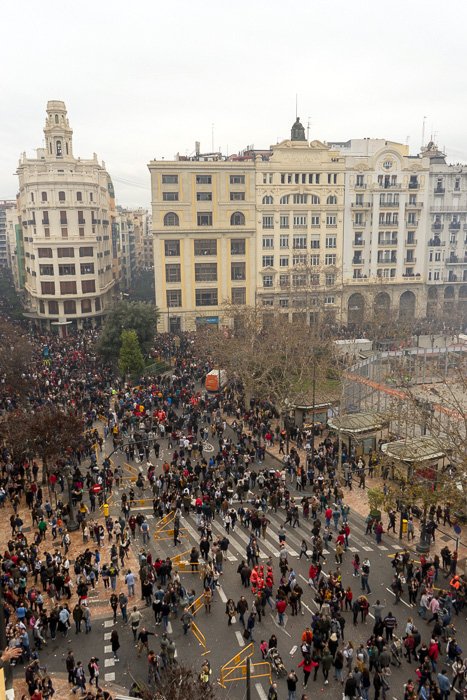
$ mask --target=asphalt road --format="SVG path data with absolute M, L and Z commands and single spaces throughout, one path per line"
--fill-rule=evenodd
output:
M 229 534 L 230 546 L 220 586 L 214 596 L 211 615 L 200 609 L 195 621 L 206 638 L 206 650 L 199 645 L 192 632 L 184 636 L 180 620 L 171 619 L 169 632 L 176 644 L 178 660 L 199 669 L 204 658 L 209 659 L 213 672 L 213 680 L 218 679 L 220 667 L 243 648 L 242 627 L 238 621 L 228 628 L 224 604 L 230 596 L 236 601 L 246 591 L 247 600 L 251 603 L 252 594 L 242 587 L 236 569 L 245 552 L 248 536 L 246 529 L 238 524 L 234 532 Z M 105 619 L 94 620 L 90 635 L 75 635 L 71 629 L 67 640 L 58 639 L 50 644 L 41 656 L 50 670 L 64 670 L 64 657 L 70 647 L 86 663 L 91 655 L 96 655 L 101 661 L 101 679 L 110 690 L 115 684 L 129 688 L 132 677 L 145 680 L 147 676 L 147 666 L 144 656 L 138 659 L 130 628 L 119 619 L 116 624 L 121 644 L 120 661 L 113 663 L 109 639 L 113 626 L 110 612 Z M 408 617 L 412 616 L 418 625 L 423 641 L 429 641 L 429 627 L 404 600 L 394 606 L 394 597 L 389 587 L 392 579 L 391 556 L 401 549 L 400 545 L 386 538 L 382 546 L 375 545 L 374 537 L 365 535 L 365 525 L 361 516 L 351 512 L 349 518 L 351 530 L 350 549 L 345 555 L 341 568 L 344 586 L 350 585 L 357 596 L 360 588 L 360 580 L 352 576 L 352 552 L 358 551 L 361 559 L 368 555 L 371 563 L 370 586 L 372 592 L 369 598 L 371 605 L 377 598 L 386 603 L 386 612 L 392 611 L 398 619 L 399 628 L 402 632 Z M 301 634 L 311 615 L 318 607 L 314 600 L 314 592 L 308 585 L 308 561 L 298 558 L 301 538 L 310 539 L 311 522 L 301 520 L 299 528 L 287 530 L 287 549 L 303 590 L 303 615 L 295 617 L 289 615 L 283 628 L 279 626 L 272 611 L 267 608 L 267 614 L 261 623 L 257 622 L 254 632 L 256 643 L 252 662 L 260 661 L 259 642 L 274 633 L 278 639 L 280 652 L 288 670 L 295 668 L 299 676 L 301 689 L 302 673 L 297 667 L 301 657 L 299 646 Z M 175 548 L 170 540 L 156 542 L 151 537 L 150 548 L 154 556 L 166 557 L 188 550 L 199 543 L 194 514 L 182 519 L 182 527 L 187 528 L 180 545 Z M 274 570 L 276 583 L 279 577 L 278 562 L 278 529 L 286 518 L 280 509 L 277 514 L 267 513 L 270 522 L 265 540 L 260 539 L 260 549 L 263 560 L 271 554 L 276 563 Z M 414 678 L 415 664 L 409 666 L 404 659 L 401 669 L 393 667 L 388 698 L 401 698 L 403 683 L 410 677 Z M 368 640 L 374 621 L 369 617 L 367 623 L 353 627 L 351 613 L 346 613 L 345 640 L 351 639 L 355 646 Z M 307 693 L 319 692 L 325 698 L 339 698 L 341 691 L 332 677 L 328 686 L 324 686 L 321 671 L 316 682 L 309 681 Z M 161 626 L 155 626 L 152 608 L 145 608 L 143 624 L 155 634 L 149 646 L 158 651 Z M 242 698 L 246 696 L 244 681 L 228 684 L 226 691 L 218 685 L 219 697 Z M 251 678 L 252 698 L 266 700 L 269 684 L 268 678 Z M 458 641 L 463 649 L 467 650 L 465 615 L 454 620 L 458 633 Z M 202 582 L 197 574 L 181 574 L 185 586 L 193 587 L 198 595 L 202 593 Z M 222 523 L 218 517 L 213 523 L 213 536 L 225 533 Z M 285 680 L 278 679 L 279 697 L 285 699 L 287 695 Z M 117 515 L 121 491 L 114 494 L 112 514 Z M 324 568 L 326 572 L 335 568 L 334 557 L 331 551 Z M 142 510 L 154 524 L 150 501 Z M 159 467 L 166 455 L 166 440 L 163 445 L 158 463 Z M 105 595 L 100 585 L 96 596 L 104 599 Z M 136 552 L 143 544 L 138 539 L 133 545 Z M 270 458 L 266 458 L 266 465 L 275 463 Z M 136 594 L 140 597 L 140 589 L 137 584 Z

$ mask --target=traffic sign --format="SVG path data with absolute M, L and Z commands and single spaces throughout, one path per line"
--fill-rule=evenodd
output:
M 97 494 L 101 492 L 102 488 L 102 486 L 98 484 L 94 484 L 90 489 L 92 493 Z

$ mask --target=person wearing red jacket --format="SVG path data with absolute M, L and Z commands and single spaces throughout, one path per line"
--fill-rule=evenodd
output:
M 284 625 L 284 617 L 285 611 L 287 607 L 287 603 L 285 599 L 281 598 L 278 598 L 276 602 L 276 608 L 278 615 L 278 624 L 282 626 Z

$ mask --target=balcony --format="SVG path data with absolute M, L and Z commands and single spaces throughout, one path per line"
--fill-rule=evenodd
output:
M 355 189 L 363 190 L 367 188 L 367 185 L 362 183 L 363 184 L 357 184 L 359 183 L 355 184 Z
M 461 226 L 460 222 L 453 222 L 449 223 L 449 230 L 451 231 L 455 231 L 460 230 Z
M 364 265 L 364 259 L 359 257 L 354 257 L 352 260 L 352 264 L 355 265 Z
M 42 219 L 42 225 L 47 226 L 51 225 L 49 224 L 49 220 L 47 219 Z
M 381 202 L 380 200 L 380 209 L 385 208 L 398 209 L 399 207 L 399 202 Z
M 398 243 L 397 240 L 391 239 L 392 240 L 379 239 L 378 242 L 378 246 L 391 247 L 396 247 Z
M 417 239 L 412 239 L 414 240 L 406 240 L 405 243 L 406 246 L 416 246 L 418 242 Z
M 364 245 L 364 241 L 359 239 L 360 240 L 354 240 L 353 242 L 353 246 L 356 247 L 363 247 Z
M 441 232 L 444 228 L 444 224 L 440 223 L 433 223 L 431 228 L 433 232 Z
M 417 227 L 419 222 L 418 220 L 414 220 L 410 221 L 407 220 L 405 223 L 406 227 L 410 228 L 411 227 Z
M 352 208 L 370 208 L 371 206 L 371 202 L 354 202 L 350 204 Z
M 467 256 L 464 256 L 464 258 L 454 255 L 450 255 L 445 261 L 447 265 L 466 265 L 467 263 Z
M 355 220 L 353 222 L 353 227 L 356 228 L 361 228 L 365 227 L 366 223 L 365 221 Z
M 404 263 L 407 264 L 415 264 L 417 259 L 416 257 L 410 258 L 411 257 L 407 257 L 405 258 L 404 259 Z
M 423 202 L 417 202 L 413 203 L 409 202 L 405 204 L 405 208 L 408 209 L 421 209 L 423 206 Z
M 409 189 L 412 190 L 418 190 L 420 186 L 421 185 L 417 182 L 409 182 Z
M 434 194 L 437 195 L 443 195 L 445 192 L 445 188 L 443 187 L 436 187 L 434 190 Z
M 388 259 L 382 258 L 377 260 L 377 264 L 382 265 L 395 265 L 397 264 L 397 260 L 396 258 Z
M 293 229 L 298 230 L 305 230 L 308 228 L 307 224 L 293 224 Z

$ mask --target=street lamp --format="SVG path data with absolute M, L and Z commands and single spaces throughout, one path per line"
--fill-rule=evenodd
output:
M 69 515 L 67 525 L 67 529 L 70 531 L 75 531 L 79 528 L 79 524 L 77 522 L 75 518 L 75 509 L 73 503 L 72 495 L 73 479 L 73 474 L 71 465 L 65 465 L 64 469 L 63 469 L 66 481 L 67 481 L 68 497 L 68 503 Z

